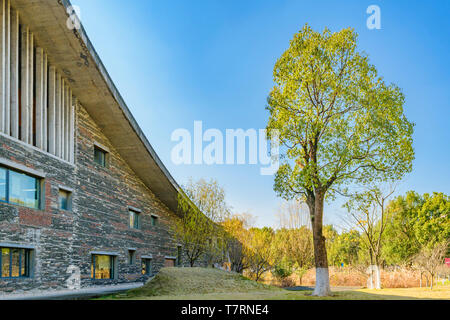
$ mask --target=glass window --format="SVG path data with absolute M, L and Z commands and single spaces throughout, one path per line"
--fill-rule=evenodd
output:
M 152 226 L 156 226 L 157 225 L 157 221 L 159 219 L 155 216 L 151 216 L 151 222 Z
M 14 172 L 16 171 L 9 170 L 8 201 L 11 203 L 24 206 L 31 208 L 39 209 L 40 203 L 40 180 L 22 173 Z
M 59 209 L 64 210 L 71 210 L 71 193 L 67 191 L 59 189 Z
M 129 211 L 129 227 L 135 229 L 139 229 L 140 227 L 140 214 L 137 212 L 130 210 Z
M 97 147 L 94 147 L 94 162 L 95 162 L 100 165 L 104 167 L 106 167 L 106 152 L 103 150 Z
M 105 255 L 92 255 L 91 274 L 91 278 L 94 279 L 113 279 L 114 277 L 114 258 L 113 256 Z
M 1 248 L 0 262 L 1 266 L 1 273 L 0 278 L 11 278 L 30 277 L 30 254 L 31 250 L 27 249 L 11 248 Z
M 151 259 L 142 259 L 142 274 L 145 275 L 150 275 L 152 274 L 152 270 Z
M 135 250 L 129 250 L 129 265 L 133 265 L 135 261 Z
M 7 171 L 5 168 L 1 168 L 0 166 L 0 201 L 7 201 Z
M 182 248 L 183 247 L 179 246 L 177 248 L 177 262 L 178 266 L 180 266 L 182 262 Z

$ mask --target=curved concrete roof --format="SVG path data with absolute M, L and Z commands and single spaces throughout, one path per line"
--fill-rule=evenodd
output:
M 137 123 L 111 79 L 82 26 L 80 30 L 70 30 L 66 24 L 68 17 L 67 8 L 71 6 L 70 0 L 11 0 L 11 6 L 19 11 L 21 22 L 29 26 L 35 37 L 36 45 L 45 49 L 48 55 L 49 62 L 55 66 L 69 82 L 74 94 L 122 157 L 137 175 L 154 194 L 172 211 L 177 212 L 178 204 L 177 198 L 179 193 L 184 193 L 165 167 Z

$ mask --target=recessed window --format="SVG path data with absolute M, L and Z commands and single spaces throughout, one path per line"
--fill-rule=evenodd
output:
M 135 250 L 129 250 L 128 253 L 129 253 L 128 260 L 128 264 L 130 265 L 134 265 L 135 261 L 135 252 L 136 254 Z
M 158 222 L 158 217 L 153 215 L 151 217 L 151 224 L 152 226 L 156 226 Z
M 107 152 L 100 148 L 96 146 L 94 146 L 94 162 L 104 167 L 106 167 L 107 161 Z
M 106 255 L 92 255 L 91 274 L 91 278 L 94 279 L 114 279 L 114 256 Z
M 133 229 L 140 229 L 140 213 L 132 210 L 129 210 L 129 227 Z
M 148 259 L 146 258 L 147 259 L 142 259 L 142 274 L 145 275 L 151 275 L 152 273 L 152 259 Z
M 58 202 L 60 211 L 61 210 L 71 210 L 71 192 L 64 190 L 60 189 L 59 191 Z
M 31 251 L 30 249 L 12 248 L 0 248 L 0 259 L 1 271 L 0 278 L 25 278 L 30 277 L 30 263 Z
M 36 178 L 26 174 L 2 167 L 0 167 L 0 201 L 6 202 L 31 208 L 40 209 L 41 187 L 41 179 Z
M 182 262 L 182 246 L 178 246 L 177 249 L 177 265 L 180 266 L 181 266 Z

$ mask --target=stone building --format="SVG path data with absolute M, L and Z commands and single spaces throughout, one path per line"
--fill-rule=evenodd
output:
M 177 218 L 177 198 L 180 188 L 163 165 L 139 127 L 110 78 L 82 27 L 78 30 L 67 0 L 0 0 L 0 257 L 0 292 L 19 292 L 34 289 L 63 289 L 80 273 L 81 287 L 141 281 L 162 267 L 182 264 L 182 248 L 176 244 L 170 232 L 170 222 Z

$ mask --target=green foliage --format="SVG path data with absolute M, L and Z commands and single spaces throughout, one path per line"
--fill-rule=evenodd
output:
M 392 264 L 398 264 L 410 262 L 411 258 L 420 252 L 424 247 L 429 248 L 433 248 L 438 244 L 450 240 L 450 204 L 449 197 L 443 193 L 434 192 L 433 195 L 425 194 L 421 196 L 415 192 L 411 191 L 404 196 L 399 196 L 391 202 L 388 209 L 390 222 L 386 230 L 386 239 L 383 250 L 387 263 Z
M 361 250 L 361 236 L 358 231 L 354 230 L 350 230 L 352 231 L 342 233 L 334 237 L 333 242 L 329 245 L 328 250 L 329 265 L 339 266 L 343 263 L 346 265 L 354 265 L 358 263 L 360 250 Z
M 357 51 L 357 35 L 351 28 L 332 33 L 328 28 L 321 33 L 314 31 L 307 25 L 295 35 L 288 49 L 276 63 L 273 74 L 275 85 L 268 98 L 268 108 L 270 115 L 267 127 L 269 134 L 271 129 L 278 129 L 280 141 L 286 148 L 286 159 L 276 175 L 274 188 L 278 195 L 286 199 L 298 198 L 302 195 L 307 196 L 317 190 L 327 191 L 330 196 L 335 191 L 343 190 L 350 183 L 366 183 L 379 180 L 399 179 L 406 173 L 411 171 L 414 154 L 412 143 L 413 124 L 408 121 L 403 113 L 404 96 L 399 88 L 393 84 L 386 84 L 378 74 L 375 66 L 371 65 L 367 56 Z
M 281 264 L 277 264 L 272 270 L 272 275 L 276 277 L 277 279 L 282 280 L 290 276 L 293 272 L 293 271 L 289 266 Z
M 183 214 L 181 218 L 176 220 L 173 225 L 173 231 L 178 242 L 182 243 L 187 256 L 192 267 L 197 260 L 203 256 L 207 258 L 208 263 L 212 263 L 216 260 L 221 259 L 225 243 L 223 230 L 218 223 L 224 221 L 229 215 L 230 210 L 225 201 L 225 193 L 215 180 L 207 181 L 201 179 L 196 182 L 190 181 L 184 188 L 185 194 L 179 194 L 178 201 L 179 209 Z

